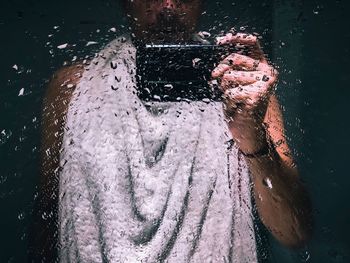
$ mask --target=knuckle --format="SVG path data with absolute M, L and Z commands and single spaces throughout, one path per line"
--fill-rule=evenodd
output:
M 232 65 L 238 58 L 239 57 L 238 54 L 234 53 L 232 53 L 227 56 L 226 57 L 223 61 L 223 64 L 230 65 Z
M 216 71 L 212 71 L 211 73 L 211 77 L 214 78 L 218 77 L 217 76 L 217 72 Z
M 227 58 L 232 60 L 233 63 L 241 60 L 244 58 L 244 55 L 236 53 L 231 53 Z
M 257 37 L 256 36 L 252 34 L 242 33 L 237 33 L 237 35 L 236 33 L 237 37 L 243 39 L 256 42 L 257 41 Z
M 229 79 L 229 74 L 228 73 L 224 73 L 222 77 L 222 82 L 227 82 Z
M 215 78 L 219 76 L 220 74 L 220 69 L 221 68 L 217 67 L 213 70 L 212 69 L 211 75 L 214 79 Z
M 230 70 L 226 72 L 223 74 L 223 79 L 228 80 L 235 80 L 236 78 L 236 74 L 232 71 Z

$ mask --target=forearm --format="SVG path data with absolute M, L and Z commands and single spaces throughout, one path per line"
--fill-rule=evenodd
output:
M 246 157 L 247 163 L 249 167 L 253 185 L 254 195 L 260 216 L 264 224 L 280 242 L 290 247 L 294 247 L 302 245 L 310 236 L 312 216 L 311 215 L 311 207 L 308 193 L 300 181 L 297 169 L 293 166 L 287 165 L 282 159 L 272 144 L 268 140 L 264 129 L 257 129 L 255 134 L 246 134 L 238 139 L 238 144 L 242 152 L 248 153 L 255 152 L 251 149 L 261 149 L 268 145 L 269 149 L 268 154 L 251 158 Z
M 247 160 L 251 173 L 251 178 L 253 183 L 254 195 L 258 210 L 261 218 L 264 224 L 281 243 L 290 247 L 296 247 L 301 245 L 311 236 L 311 221 L 312 221 L 310 200 L 307 192 L 293 169 L 286 167 L 281 161 L 276 151 L 272 149 L 272 153 L 267 156 Z

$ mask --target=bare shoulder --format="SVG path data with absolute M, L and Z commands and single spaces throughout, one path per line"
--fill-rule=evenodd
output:
M 43 103 L 42 122 L 42 142 L 41 146 L 42 158 L 42 174 L 46 177 L 45 175 L 52 174 L 54 170 L 58 167 L 58 156 L 62 141 L 63 133 L 64 131 L 65 119 L 70 101 L 75 88 L 78 84 L 84 71 L 84 66 L 78 63 L 76 64 L 63 67 L 55 72 L 51 78 L 48 84 Z
M 59 165 L 59 154 L 63 136 L 65 122 L 65 118 L 71 98 L 75 88 L 79 82 L 84 70 L 82 64 L 73 64 L 75 65 L 66 66 L 56 71 L 53 75 L 48 83 L 43 103 L 42 124 L 41 151 L 41 172 L 38 195 L 34 209 L 33 214 L 35 218 L 33 226 L 33 234 L 30 240 L 29 258 L 34 262 L 56 262 L 58 242 L 57 235 L 58 187 L 58 180 L 57 173 Z M 44 220 L 42 216 L 44 213 L 52 215 Z
M 75 64 L 73 65 L 65 66 L 56 71 L 51 78 L 48 84 L 44 99 L 44 113 L 46 107 L 53 103 L 55 107 L 60 106 L 63 108 L 66 108 L 60 104 L 65 104 L 63 100 L 70 100 L 72 94 L 81 77 L 84 70 L 82 64 Z

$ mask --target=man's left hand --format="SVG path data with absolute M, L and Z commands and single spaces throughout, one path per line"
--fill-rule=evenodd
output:
M 235 44 L 242 45 L 249 49 L 249 56 L 236 53 L 229 54 L 226 58 L 222 60 L 219 64 L 212 72 L 212 78 L 217 79 L 224 94 L 224 101 L 225 111 L 229 124 L 230 131 L 242 150 L 249 153 L 257 151 L 261 145 L 266 143 L 265 130 L 263 126 L 263 122 L 266 112 L 270 96 L 273 92 L 277 79 L 278 74 L 275 68 L 270 65 L 266 59 L 260 47 L 257 36 L 240 33 L 235 34 L 229 33 L 217 39 L 219 45 Z

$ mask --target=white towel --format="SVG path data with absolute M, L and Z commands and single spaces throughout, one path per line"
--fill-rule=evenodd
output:
M 119 262 L 123 263 L 188 262 L 257 262 L 256 248 L 253 224 L 249 175 L 246 163 L 240 158 L 236 147 L 227 147 L 231 138 L 224 116 L 221 102 L 158 102 L 144 103 L 136 96 L 135 75 L 135 56 L 136 50 L 128 34 L 114 40 L 104 48 L 86 69 L 69 105 L 60 160 L 59 212 L 60 262 Z

